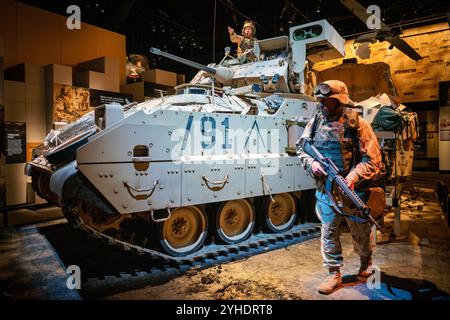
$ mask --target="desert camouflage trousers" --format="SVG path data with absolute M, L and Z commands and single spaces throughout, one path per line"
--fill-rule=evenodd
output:
M 321 222 L 321 250 L 324 266 L 329 267 L 341 267 L 343 263 L 342 249 L 340 239 L 340 228 L 342 216 L 334 209 L 327 194 L 317 191 L 316 194 L 317 199 L 315 209 L 317 215 Z M 370 239 L 371 227 L 373 226 L 369 223 L 361 223 L 355 222 L 346 217 L 345 218 L 351 231 L 354 250 L 359 256 L 368 259 L 370 259 L 372 255 L 373 249 Z

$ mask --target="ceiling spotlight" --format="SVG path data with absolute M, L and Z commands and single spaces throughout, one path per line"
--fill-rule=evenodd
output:
M 319 0 L 317 4 L 316 13 L 320 13 L 321 11 L 321 5 L 322 1 L 320 0 Z
M 390 50 L 392 50 L 394 47 L 391 43 L 388 48 Z

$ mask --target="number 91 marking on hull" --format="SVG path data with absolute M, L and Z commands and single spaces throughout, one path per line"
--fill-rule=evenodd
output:
M 216 142 L 216 121 L 213 117 L 205 116 L 200 119 L 201 147 L 204 149 L 210 149 L 214 147 Z M 223 133 L 224 143 L 220 145 L 222 149 L 231 149 L 232 145 L 228 143 L 229 127 L 229 118 L 225 118 L 221 123 L 224 129 Z M 190 115 L 187 122 L 185 134 L 184 136 L 182 150 L 184 150 L 186 146 L 188 137 L 190 133 L 192 126 L 194 116 Z

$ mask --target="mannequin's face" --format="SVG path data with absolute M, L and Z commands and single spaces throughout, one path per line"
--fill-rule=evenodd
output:
M 334 114 L 338 111 L 339 111 L 341 104 L 337 99 L 331 98 L 318 98 L 318 101 L 320 105 L 324 106 L 329 114 Z
M 250 27 L 245 27 L 244 30 L 244 36 L 248 38 L 252 37 L 253 33 L 253 29 Z

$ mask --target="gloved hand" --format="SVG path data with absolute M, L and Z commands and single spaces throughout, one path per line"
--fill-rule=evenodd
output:
M 318 176 L 322 176 L 327 175 L 326 171 L 322 168 L 321 164 L 317 161 L 313 161 L 311 165 L 311 169 L 314 175 Z

